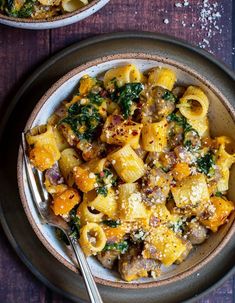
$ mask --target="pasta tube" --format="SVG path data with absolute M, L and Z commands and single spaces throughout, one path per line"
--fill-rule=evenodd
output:
M 149 236 L 145 239 L 146 243 L 145 248 L 142 255 L 146 258 L 157 258 L 167 267 L 171 265 L 179 259 L 182 254 L 186 251 L 186 245 L 172 230 L 167 227 L 163 225 L 159 225 L 159 226 L 150 230 Z M 155 250 L 154 256 L 152 253 L 153 249 L 150 248 L 154 246 Z
M 62 0 L 61 3 L 62 7 L 65 12 L 72 12 L 81 8 L 88 4 L 88 0 Z
M 219 171 L 221 176 L 217 184 L 217 190 L 221 192 L 227 191 L 229 187 L 229 179 L 230 173 L 229 169 L 230 169 L 233 163 L 235 163 L 235 156 L 233 143 L 231 139 L 228 137 L 222 136 L 216 138 L 217 144 L 218 142 L 219 147 L 218 151 L 216 155 L 216 164 L 219 168 Z M 231 149 L 233 150 L 229 150 L 229 147 L 233 148 Z
M 81 167 L 86 169 L 90 171 L 91 172 L 95 173 L 99 173 L 104 170 L 106 162 L 107 162 L 107 159 L 105 158 L 101 159 L 93 159 L 81 165 Z
M 76 166 L 80 165 L 82 161 L 76 151 L 72 148 L 67 148 L 61 152 L 61 157 L 58 162 L 59 162 L 59 166 L 62 174 L 65 179 L 67 184 L 71 187 L 74 183 L 73 168 Z
M 104 85 L 106 89 L 108 88 L 111 83 L 111 86 L 114 80 L 118 86 L 120 87 L 126 84 L 127 83 L 137 82 L 141 82 L 141 81 L 143 77 L 142 73 L 138 70 L 136 66 L 132 64 L 130 64 L 128 65 L 122 66 L 108 70 L 105 74 L 104 77 Z
M 127 184 L 122 184 L 118 186 L 119 194 L 119 216 L 121 220 L 128 221 L 134 221 L 137 219 L 145 218 L 149 216 L 149 214 L 146 208 L 144 202 L 143 204 L 141 194 L 138 190 L 138 184 L 136 183 L 125 183 Z
M 89 206 L 93 209 L 97 210 L 108 216 L 110 218 L 116 218 L 117 216 L 117 211 L 118 205 L 117 200 L 114 192 L 111 188 L 108 192 L 107 196 L 104 196 L 100 194 L 92 201 L 88 203 L 88 207 Z
M 134 182 L 143 176 L 145 171 L 144 167 L 144 163 L 142 159 L 138 157 L 134 150 L 128 145 L 125 145 L 124 147 L 113 153 L 108 156 L 108 158 L 111 162 L 115 169 L 118 175 L 126 182 L 130 183 Z
M 203 91 L 198 87 L 193 86 L 189 86 L 180 100 L 180 105 L 179 103 L 178 107 L 182 115 L 191 120 L 199 120 L 205 118 L 208 112 L 209 105 L 209 101 L 207 97 Z
M 199 210 L 203 210 L 204 205 L 206 205 L 209 200 L 209 194 L 207 185 L 205 175 L 201 174 L 196 174 L 198 175 L 193 175 L 183 179 L 183 180 L 177 183 L 176 186 L 171 188 L 171 191 L 173 195 L 174 200 L 178 208 L 196 210 L 201 209 Z
M 127 120 L 123 120 L 121 116 L 117 115 L 110 115 L 106 120 L 106 121 L 103 127 L 101 137 L 101 141 L 105 142 L 109 144 L 112 144 L 124 146 L 125 144 L 129 144 L 132 148 L 136 149 L 139 148 L 139 142 L 141 130 L 143 126 L 142 124 L 133 122 L 134 121 Z
M 160 152 L 164 150 L 167 146 L 167 128 L 168 130 L 167 124 L 168 126 L 166 119 L 163 119 L 162 121 L 154 123 L 149 123 L 145 124 L 142 130 L 142 146 L 145 151 L 156 152 Z
M 175 73 L 171 70 L 167 68 L 159 67 L 152 69 L 149 74 L 148 83 L 152 85 L 161 87 L 170 91 L 172 90 L 174 85 L 176 81 L 176 77 Z
M 57 145 L 57 146 L 60 152 L 61 152 L 67 148 L 69 148 L 69 145 L 65 138 L 60 131 L 56 128 L 54 128 L 53 133 L 54 131 L 54 135 Z
M 101 222 L 104 215 L 104 214 L 97 211 L 93 211 L 88 205 L 86 200 L 84 199 L 82 203 L 79 205 L 78 210 L 78 214 L 80 218 L 81 224 L 82 226 L 86 224 L 88 222 L 97 222 L 95 223 Z
M 56 142 L 52 125 L 43 125 L 41 126 L 35 127 L 26 134 L 26 139 L 31 148 L 29 154 L 30 160 L 35 167 L 42 171 L 43 171 L 53 166 L 60 157 L 60 153 Z
M 82 248 L 84 252 L 87 256 L 94 255 L 101 251 L 104 247 L 106 243 L 106 236 L 101 226 L 96 223 L 88 223 L 80 229 L 80 237 L 79 241 Z
M 210 136 L 209 131 L 209 121 L 207 117 L 208 116 L 206 116 L 201 119 L 196 119 L 198 120 L 192 119 L 188 119 L 188 123 L 191 125 L 194 130 L 196 130 L 201 138 L 209 137 Z

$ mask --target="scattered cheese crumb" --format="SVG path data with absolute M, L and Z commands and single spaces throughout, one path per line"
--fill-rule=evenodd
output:
M 91 172 L 89 174 L 89 178 L 93 179 L 94 177 L 95 179 L 95 174 Z

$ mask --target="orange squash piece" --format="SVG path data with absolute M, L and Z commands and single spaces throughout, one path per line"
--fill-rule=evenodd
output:
M 30 160 L 33 165 L 34 166 L 41 171 L 43 171 L 52 167 L 55 162 L 55 160 L 52 151 L 48 148 L 46 148 L 42 146 L 35 146 L 34 148 L 30 150 L 29 155 Z
M 182 180 L 190 175 L 190 169 L 188 164 L 186 163 L 177 163 L 174 167 L 172 171 L 174 179 L 177 181 L 181 181 Z
M 81 198 L 77 191 L 75 189 L 71 188 L 69 188 L 54 197 L 52 208 L 56 216 L 57 215 L 64 215 L 68 214 L 69 211 L 73 209 L 75 205 L 76 205 L 80 202 Z
M 86 193 L 94 189 L 95 183 L 96 183 L 96 179 L 95 174 L 91 173 L 86 169 L 84 169 L 78 166 L 77 166 L 73 168 L 74 179 L 75 183 L 80 190 L 85 193 Z
M 230 214 L 234 209 L 234 205 L 233 202 L 226 200 L 222 199 L 224 198 L 213 196 L 210 200 L 215 209 L 214 213 L 209 219 L 205 220 L 201 219 L 201 223 L 214 232 L 217 232 L 218 228 L 225 223 L 227 219 Z
M 102 227 L 105 233 L 107 240 L 108 241 L 112 242 L 116 242 L 117 243 L 122 241 L 124 236 L 126 232 L 126 228 L 123 226 L 111 227 L 103 225 Z

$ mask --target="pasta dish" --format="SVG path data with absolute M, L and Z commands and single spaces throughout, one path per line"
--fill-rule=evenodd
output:
M 160 275 L 162 265 L 168 267 L 182 262 L 187 258 L 194 246 L 201 244 L 213 233 L 217 232 L 221 225 L 226 223 L 230 214 L 234 209 L 234 205 L 226 196 L 229 186 L 230 168 L 235 161 L 234 144 L 228 136 L 211 137 L 208 116 L 210 101 L 204 91 L 199 87 L 191 85 L 187 87 L 177 86 L 176 73 L 167 67 L 156 67 L 142 74 L 133 63 L 108 70 L 103 77 L 96 78 L 85 75 L 80 79 L 77 89 L 72 97 L 64 101 L 44 125 L 36 126 L 27 132 L 28 153 L 32 165 L 44 173 L 44 184 L 51 198 L 51 207 L 55 214 L 62 217 L 69 222 L 73 236 L 78 240 L 86 256 L 94 255 L 104 267 L 118 270 L 122 279 L 128 282 L 141 278 L 150 276 L 154 278 Z M 61 233 L 57 231 L 57 236 L 66 241 Z
M 0 13 L 13 17 L 20 18 L 43 19 L 51 18 L 56 16 L 75 11 L 89 4 L 90 0 L 1 0 L 0 7 Z

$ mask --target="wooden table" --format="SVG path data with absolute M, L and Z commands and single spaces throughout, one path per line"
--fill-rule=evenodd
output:
M 35 68 L 56 52 L 73 43 L 91 36 L 118 31 L 135 30 L 157 32 L 178 37 L 203 48 L 213 54 L 231 68 L 235 69 L 235 1 L 227 0 L 214 1 L 210 0 L 178 0 L 174 1 L 156 0 L 111 0 L 109 4 L 96 14 L 79 23 L 63 28 L 53 30 L 35 31 L 16 29 L 0 25 L 0 43 L 1 47 L 0 58 L 0 78 L 0 110 L 3 114 L 13 95 Z M 0 302 L 5 303 L 61 303 L 70 302 L 50 290 L 34 277 L 19 259 L 9 244 L 4 234 L 0 231 Z M 229 303 L 235 302 L 235 277 L 232 277 L 219 288 L 197 302 Z

